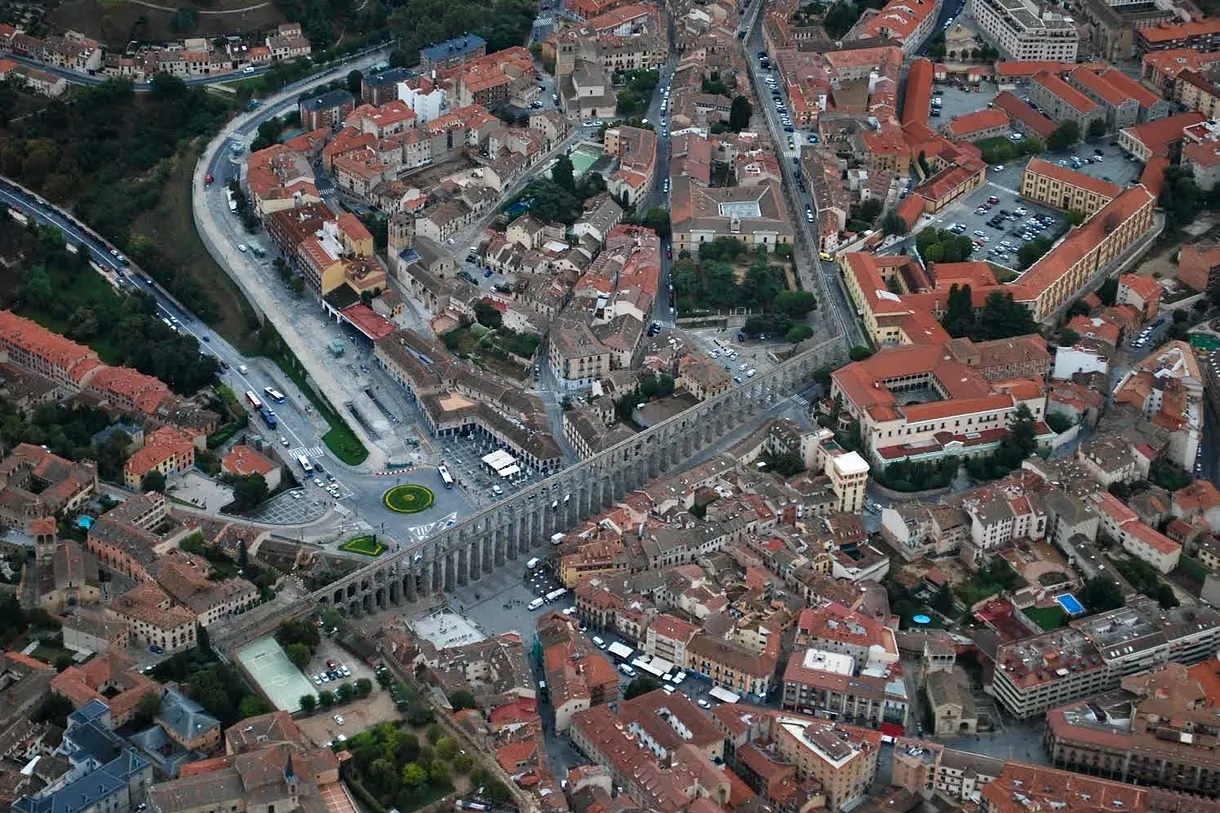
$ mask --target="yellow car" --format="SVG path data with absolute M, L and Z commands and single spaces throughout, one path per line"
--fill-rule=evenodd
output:
M 833 260 L 832 256 L 825 252 L 820 252 L 819 256 L 822 261 L 826 261 L 828 262 Z

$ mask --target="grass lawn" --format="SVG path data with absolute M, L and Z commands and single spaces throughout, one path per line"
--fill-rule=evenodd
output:
M 388 549 L 386 545 L 378 541 L 373 536 L 360 536 L 351 539 L 339 546 L 340 550 L 367 556 L 372 557 L 376 557 L 382 554 Z
M 421 485 L 409 483 L 393 487 L 383 494 L 383 503 L 390 510 L 399 513 L 410 514 L 422 512 L 431 506 L 435 499 L 434 493 L 429 489 Z
M 198 142 L 184 147 L 154 208 L 138 217 L 132 230 L 148 237 L 160 247 L 170 261 L 182 268 L 206 290 L 217 305 L 220 318 L 210 326 L 238 347 L 248 346 L 252 333 L 258 326 L 258 320 L 252 308 L 237 287 L 206 250 L 195 228 L 191 206 L 193 172 L 202 147 Z M 224 194 L 214 189 L 205 194 Z
M 1068 619 L 1067 613 L 1060 606 L 1042 608 L 1036 607 L 1025 610 L 1025 614 L 1044 631 L 1049 631 L 1065 625 Z
M 57 659 L 64 657 L 72 658 L 72 653 L 63 648 L 44 644 L 40 644 L 32 653 L 31 656 L 48 664 L 54 665 Z

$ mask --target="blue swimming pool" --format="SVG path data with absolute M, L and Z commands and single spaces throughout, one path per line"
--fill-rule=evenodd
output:
M 1070 615 L 1074 616 L 1084 614 L 1085 608 L 1077 598 L 1069 593 L 1056 596 L 1054 600 Z

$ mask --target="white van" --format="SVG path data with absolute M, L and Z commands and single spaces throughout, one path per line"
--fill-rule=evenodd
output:
M 592 639 L 593 643 L 600 649 L 605 649 L 606 647 L 604 640 L 597 636 L 594 636 Z
M 527 561 L 526 565 L 526 569 L 530 571 L 534 570 L 541 562 L 540 558 L 535 557 Z
M 630 677 L 635 677 L 636 673 L 635 669 L 631 666 L 627 664 L 620 664 L 619 669 L 625 676 Z
M 665 693 L 670 695 L 674 694 L 676 690 L 674 686 L 668 684 L 663 686 Z
M 544 600 L 540 598 L 536 598 L 527 605 L 529 610 L 532 611 L 536 610 L 540 608 L 544 605 Z

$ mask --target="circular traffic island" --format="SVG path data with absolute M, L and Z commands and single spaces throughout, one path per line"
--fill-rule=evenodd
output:
M 433 491 L 421 485 L 410 483 L 392 487 L 383 494 L 383 502 L 386 508 L 397 513 L 406 514 L 413 514 L 421 512 L 431 507 L 435 500 Z

